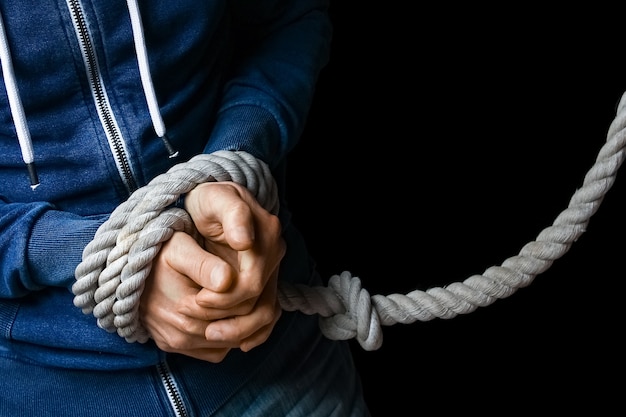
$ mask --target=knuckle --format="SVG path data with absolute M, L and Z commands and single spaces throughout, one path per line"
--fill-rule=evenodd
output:
M 200 277 L 209 276 L 212 266 L 210 262 L 209 262 L 207 258 L 202 258 L 197 260 L 198 261 L 193 264 L 193 271 L 195 277 Z
M 267 227 L 268 231 L 271 235 L 272 236 L 276 237 L 280 237 L 282 233 L 282 226 L 279 218 L 275 215 L 270 215 L 267 221 Z
M 257 298 L 262 294 L 265 288 L 265 284 L 262 280 L 258 279 L 260 280 L 252 280 L 249 284 L 248 291 L 249 295 L 256 299 Z M 252 303 L 255 301 L 249 300 L 247 300 L 246 303 Z
M 159 347 L 163 350 L 170 353 L 179 351 L 185 347 L 185 341 L 184 343 L 185 338 L 181 337 L 180 334 L 172 334 L 171 332 L 163 336 L 163 340 L 160 341 Z
M 190 345 L 188 339 L 183 337 L 173 337 L 170 342 L 170 345 L 172 349 L 176 352 L 180 352 L 186 350 L 190 348 Z
M 269 305 L 263 307 L 259 309 L 258 314 L 258 319 L 260 323 L 264 326 L 266 326 L 276 322 L 280 316 L 281 312 L 274 307 L 274 305 Z
M 197 320 L 190 317 L 185 316 L 181 316 L 178 322 L 178 326 L 183 334 L 189 334 L 191 333 L 195 323 Z

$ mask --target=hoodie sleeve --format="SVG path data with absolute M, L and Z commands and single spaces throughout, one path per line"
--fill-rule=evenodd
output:
M 7 203 L 0 201 L 0 298 L 16 298 L 48 286 L 70 287 L 75 282 L 74 269 L 81 262 L 83 248 L 90 242 L 98 228 L 106 219 L 86 218 L 73 214 L 56 210 L 50 203 Z M 45 241 L 45 246 L 40 245 Z
M 233 19 L 236 30 L 234 56 L 229 78 L 225 85 L 217 122 L 204 152 L 209 153 L 220 149 L 245 151 L 268 163 L 272 168 L 276 167 L 296 143 L 302 132 L 313 97 L 315 85 L 320 72 L 326 64 L 329 58 L 332 30 L 328 13 L 328 0 L 271 0 L 267 1 L 231 1 Z

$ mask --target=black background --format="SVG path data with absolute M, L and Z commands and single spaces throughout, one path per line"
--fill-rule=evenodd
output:
M 405 293 L 464 280 L 515 255 L 563 212 L 604 144 L 626 82 L 624 27 L 617 9 L 574 8 L 549 10 L 539 7 L 416 6 L 412 1 L 403 6 L 373 7 L 362 2 L 336 1 L 330 6 L 335 29 L 331 61 L 322 74 L 309 120 L 300 144 L 290 158 L 290 199 L 295 222 L 303 232 L 323 278 L 349 270 L 371 294 Z M 350 340 L 373 417 L 458 413 L 505 414 L 523 411 L 603 413 L 623 404 L 623 292 L 626 221 L 626 175 L 621 170 L 583 236 L 552 267 L 509 297 L 460 317 L 386 326 L 382 348 L 369 352 Z

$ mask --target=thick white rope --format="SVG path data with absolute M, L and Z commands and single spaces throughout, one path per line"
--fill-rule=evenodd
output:
M 320 315 L 320 327 L 324 335 L 333 340 L 356 339 L 365 350 L 376 350 L 382 345 L 382 325 L 407 324 L 439 318 L 447 319 L 472 312 L 509 296 L 529 284 L 569 250 L 571 246 L 585 231 L 590 218 L 598 209 L 604 197 L 612 186 L 625 156 L 626 92 L 619 103 L 616 117 L 609 128 L 607 140 L 584 179 L 583 184 L 571 197 L 568 207 L 535 240 L 526 244 L 517 255 L 507 259 L 499 266 L 490 267 L 482 275 L 473 275 L 463 281 L 422 291 L 418 289 L 407 294 L 371 295 L 360 286 L 360 280 L 347 272 L 330 277 L 328 287 L 317 287 L 279 282 L 279 303 L 284 310 Z M 174 230 L 185 230 L 193 234 L 195 229 L 185 210 L 168 208 L 181 195 L 191 190 L 197 184 L 208 181 L 235 181 L 248 187 L 257 197 L 262 205 L 275 213 L 278 208 L 275 184 L 267 166 L 246 153 L 221 151 L 208 155 L 199 155 L 174 167 L 137 191 L 114 211 L 108 221 L 102 225 L 83 253 L 83 259 L 76 270 L 76 281 L 72 289 L 75 295 L 74 303 L 86 314 L 94 313 L 100 327 L 112 332 L 116 332 L 130 342 L 146 342 L 150 337 L 138 321 L 137 306 L 150 266 L 162 243 L 170 237 Z
M 266 209 L 274 213 L 278 211 L 277 191 L 268 167 L 250 155 L 242 152 L 227 152 L 223 151 L 208 155 L 198 155 L 187 162 L 176 165 L 167 172 L 156 177 L 149 183 L 132 194 L 129 199 L 117 207 L 106 222 L 100 226 L 91 242 L 84 248 L 82 261 L 75 270 L 76 281 L 72 287 L 75 305 L 81 308 L 85 314 L 93 313 L 100 327 L 109 331 L 116 331 L 130 342 L 135 341 L 145 342 L 149 335 L 140 325 L 138 319 L 138 304 L 146 277 L 150 274 L 151 262 L 156 256 L 162 243 L 171 237 L 174 231 L 183 230 L 193 234 L 196 229 L 185 210 L 171 207 L 181 195 L 193 189 L 197 184 L 212 181 L 232 181 L 246 186 Z

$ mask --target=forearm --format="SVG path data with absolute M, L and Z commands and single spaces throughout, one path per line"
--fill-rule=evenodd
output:
M 267 4 L 247 6 L 271 11 L 264 13 L 252 13 L 248 9 L 240 15 L 249 17 L 245 20 L 238 20 L 237 5 L 235 9 L 235 21 L 238 28 L 234 59 L 224 91 L 216 125 L 206 148 L 207 153 L 222 149 L 247 151 L 274 168 L 295 145 L 303 129 L 313 97 L 316 82 L 320 72 L 328 61 L 331 35 L 331 28 L 327 13 L 327 1 L 309 0 L 295 2 L 275 1 L 271 8 Z M 254 22 L 249 16 L 255 16 Z

